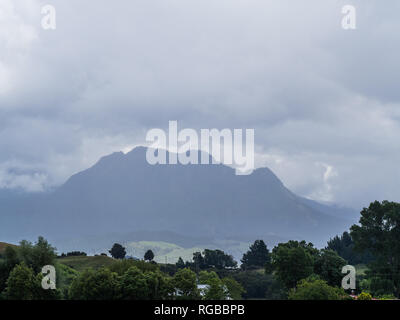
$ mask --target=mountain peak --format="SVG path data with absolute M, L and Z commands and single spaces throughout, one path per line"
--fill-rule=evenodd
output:
M 331 215 L 332 210 L 326 212 L 323 205 L 317 206 L 305 201 L 288 190 L 269 168 L 258 168 L 249 176 L 236 176 L 234 169 L 221 164 L 215 165 L 150 165 L 146 160 L 147 147 L 137 147 L 128 153 L 116 152 L 102 158 L 92 167 L 73 176 L 62 186 L 46 197 L 32 203 L 18 203 L 18 212 L 36 213 L 28 224 L 36 232 L 45 235 L 51 233 L 64 237 L 91 235 L 118 232 L 133 232 L 143 230 L 164 230 L 184 235 L 224 239 L 255 239 L 277 235 L 282 238 L 303 239 L 310 241 L 324 241 L 344 230 L 349 222 Z M 45 227 L 39 221 L 46 221 Z

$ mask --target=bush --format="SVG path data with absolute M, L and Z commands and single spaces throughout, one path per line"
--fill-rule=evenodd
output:
M 234 279 L 244 288 L 245 292 L 243 295 L 243 299 L 263 299 L 276 300 L 285 299 L 287 296 L 287 292 L 283 284 L 273 275 L 262 273 L 255 271 L 246 271 L 242 272 L 236 272 L 229 275 Z
M 69 298 L 73 300 L 113 300 L 118 298 L 118 275 L 105 268 L 96 271 L 92 269 L 89 269 L 80 274 L 81 275 L 74 279 L 69 290 Z
M 27 267 L 25 263 L 20 264 L 15 266 L 11 272 L 7 281 L 7 286 L 5 292 L 5 298 L 9 300 L 33 300 L 35 297 L 35 287 L 37 283 L 35 277 L 33 270 L 31 268 Z
M 290 290 L 289 295 L 289 300 L 342 300 L 348 295 L 343 291 L 345 290 L 334 287 L 328 285 L 326 281 L 322 280 L 301 280 L 298 284 L 297 288 Z
M 372 300 L 372 297 L 370 293 L 366 292 L 362 292 L 358 297 L 357 300 Z

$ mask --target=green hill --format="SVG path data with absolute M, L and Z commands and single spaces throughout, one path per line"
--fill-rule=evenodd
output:
M 0 254 L 2 254 L 7 246 L 10 246 L 15 248 L 18 246 L 16 245 L 15 245 L 3 242 L 0 242 Z
M 78 271 L 83 271 L 89 268 L 98 269 L 102 267 L 108 267 L 116 261 L 114 259 L 106 256 L 71 256 L 69 257 L 57 258 L 58 262 Z
M 195 252 L 203 252 L 205 248 L 210 249 L 220 249 L 231 254 L 239 261 L 242 256 L 242 254 L 248 250 L 250 243 L 246 242 L 222 240 L 207 244 L 201 244 L 191 247 L 183 247 L 179 245 L 171 243 L 159 241 L 137 241 L 123 243 L 124 247 L 126 247 L 127 255 L 135 256 L 140 259 L 143 259 L 144 254 L 147 250 L 151 249 L 155 255 L 154 260 L 159 263 L 176 263 L 181 256 L 184 261 L 192 261 L 194 251 Z
M 139 241 L 137 242 L 133 242 L 125 243 L 126 250 L 128 255 L 131 255 L 141 259 L 143 258 L 145 252 L 150 249 L 154 252 L 155 256 L 154 260 L 159 263 L 165 263 L 166 260 L 169 263 L 174 263 L 181 257 L 185 260 L 191 260 L 193 256 L 193 252 L 199 251 L 203 251 L 205 249 L 203 247 L 183 248 L 175 244 L 159 241 Z

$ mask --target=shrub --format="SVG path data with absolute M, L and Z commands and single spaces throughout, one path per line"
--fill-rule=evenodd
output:
M 372 297 L 370 293 L 366 292 L 363 291 L 363 293 L 362 291 L 358 297 L 358 300 L 372 300 Z
M 322 280 L 301 280 L 298 284 L 297 289 L 291 289 L 289 293 L 289 300 L 342 300 L 347 295 L 343 290 L 335 287 L 329 286 L 326 281 Z

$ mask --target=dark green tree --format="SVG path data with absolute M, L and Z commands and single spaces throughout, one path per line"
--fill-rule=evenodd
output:
M 150 300 L 163 300 L 172 299 L 173 295 L 175 292 L 175 288 L 172 279 L 158 270 L 146 273 L 145 273 L 150 291 Z
M 147 278 L 143 272 L 137 268 L 138 267 L 133 266 L 126 271 L 121 277 L 119 290 L 120 294 L 120 298 L 124 300 L 146 300 L 150 298 L 150 290 Z
M 281 243 L 272 250 L 272 264 L 277 276 L 285 285 L 289 289 L 294 288 L 301 279 L 305 279 L 313 273 L 314 257 L 318 254 L 318 250 L 313 247 L 312 244 L 307 244 L 304 242 L 290 241 L 287 243 Z
M 177 292 L 177 299 L 188 299 L 195 300 L 200 298 L 199 292 L 197 288 L 196 274 L 188 268 L 186 268 L 178 271 L 174 276 L 172 281 L 173 285 Z
M 176 267 L 179 269 L 183 269 L 185 266 L 185 264 L 182 258 L 180 256 L 176 264 Z
M 24 262 L 28 267 L 32 268 L 35 274 L 40 273 L 44 265 L 54 265 L 56 257 L 56 248 L 52 247 L 43 237 L 39 237 L 35 244 L 25 240 L 21 241 L 17 249 L 16 248 L 18 259 Z
M 73 300 L 114 300 L 119 298 L 119 290 L 118 274 L 111 272 L 108 268 L 103 268 L 98 270 L 88 269 L 80 274 L 72 283 L 69 292 L 69 298 Z
M 147 261 L 152 261 L 154 258 L 154 254 L 152 250 L 148 250 L 148 252 L 147 250 L 144 256 L 144 259 Z
M 336 236 L 328 241 L 326 249 L 329 249 L 335 251 L 344 259 L 351 265 L 362 264 L 366 264 L 372 261 L 374 256 L 368 251 L 364 252 L 366 253 L 361 253 L 354 250 L 354 242 L 350 234 L 346 231 L 340 236 Z
M 6 282 L 12 269 L 18 264 L 20 263 L 20 259 L 18 258 L 16 249 L 10 246 L 7 246 L 3 254 L 3 258 L 0 262 L 0 294 L 6 287 Z
M 341 272 L 343 266 L 347 264 L 345 260 L 341 257 L 334 251 L 325 249 L 324 249 L 320 251 L 320 254 L 315 258 L 314 267 L 314 273 L 320 276 L 322 280 L 324 280 L 331 286 L 340 286 L 343 275 Z
M 270 253 L 266 245 L 263 240 L 257 240 L 250 246 L 249 251 L 243 255 L 243 257 L 241 260 L 243 269 L 256 268 L 265 268 L 266 266 L 270 266 L 271 260 Z
M 27 266 L 23 261 L 22 263 L 15 266 L 11 272 L 7 280 L 6 289 L 4 295 L 6 299 L 11 300 L 32 300 L 36 298 L 35 293 L 37 290 L 38 281 L 37 283 L 33 270 Z
M 204 249 L 204 261 L 205 267 L 210 268 L 222 269 L 227 268 L 234 268 L 237 266 L 237 262 L 233 259 L 233 256 L 226 254 L 222 251 L 217 249 L 217 250 Z
M 353 225 L 351 228 L 351 235 L 355 244 L 355 249 L 362 253 L 369 251 L 374 256 L 374 261 L 369 264 L 369 268 L 368 277 L 382 280 L 386 287 L 389 281 L 393 286 L 394 294 L 400 298 L 400 203 L 385 201 L 381 202 L 375 201 L 368 208 L 364 208 L 361 212 L 361 216 L 359 221 L 359 225 Z
M 56 257 L 57 257 L 56 252 L 56 248 L 50 245 L 48 241 L 42 237 L 39 237 L 32 249 L 31 257 L 32 261 L 32 268 L 36 274 L 41 272 L 43 266 L 50 265 L 54 265 Z
M 204 269 L 206 267 L 204 258 L 201 253 L 202 252 L 194 252 L 193 255 L 193 260 L 194 268 L 196 271 L 197 272 L 200 270 Z
M 109 252 L 113 258 L 118 259 L 124 259 L 125 255 L 126 255 L 126 251 L 124 247 L 121 244 L 115 243 L 112 248 Z
M 287 291 L 285 287 L 280 280 L 277 279 L 275 275 L 262 273 L 254 270 L 248 270 L 234 273 L 231 276 L 243 287 L 245 291 L 242 295 L 244 299 L 259 299 L 278 300 L 287 299 Z
M 23 262 L 26 267 L 32 269 L 34 275 L 39 274 L 45 265 L 56 265 L 56 257 L 55 248 L 50 245 L 43 237 L 39 237 L 37 242 L 34 244 L 25 240 L 21 241 L 19 246 L 15 248 L 10 246 L 6 247 L 2 260 L 0 263 L 0 292 L 5 289 L 6 283 L 11 271 L 18 264 Z

